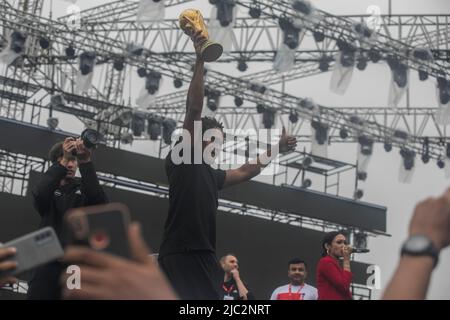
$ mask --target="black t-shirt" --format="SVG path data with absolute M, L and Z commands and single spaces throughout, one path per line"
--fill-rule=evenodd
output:
M 238 290 L 237 285 L 234 279 L 232 279 L 222 284 L 221 293 L 221 299 L 224 300 L 242 300 Z M 245 282 L 244 285 L 248 291 L 247 295 L 247 299 L 250 300 L 254 300 L 254 295 L 250 292 L 249 288 Z
M 215 252 L 216 234 L 216 217 L 218 205 L 218 192 L 223 186 L 226 174 L 225 170 L 214 169 L 209 165 L 205 163 L 199 164 L 174 164 L 171 158 L 171 151 L 166 158 L 165 166 L 166 172 L 169 182 L 169 211 L 165 226 L 163 238 L 159 254 L 160 257 L 169 254 L 186 252 L 200 250 Z

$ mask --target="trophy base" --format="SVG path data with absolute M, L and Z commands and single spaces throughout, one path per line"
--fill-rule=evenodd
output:
M 206 41 L 202 48 L 201 53 L 202 51 L 202 57 L 205 62 L 211 62 L 215 61 L 219 59 L 223 52 L 223 46 L 218 43 L 210 41 Z

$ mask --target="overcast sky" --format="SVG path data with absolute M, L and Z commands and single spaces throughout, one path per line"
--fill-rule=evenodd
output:
M 393 237 L 370 238 L 369 246 L 371 253 L 361 256 L 362 261 L 379 265 L 381 269 L 381 283 L 383 288 L 389 280 L 396 266 L 402 241 L 406 238 L 408 225 L 414 206 L 419 200 L 432 196 L 438 196 L 447 188 L 449 181 L 445 179 L 443 170 L 438 169 L 434 161 L 426 165 L 417 160 L 413 182 L 408 185 L 398 183 L 398 171 L 401 160 L 397 148 L 390 153 L 386 153 L 381 145 L 376 145 L 366 181 L 364 201 L 388 207 L 387 218 L 388 233 Z M 286 85 L 286 91 L 300 97 L 310 97 L 319 103 L 330 107 L 337 106 L 386 106 L 390 75 L 386 65 L 370 65 L 364 72 L 355 71 L 350 87 L 344 96 L 333 94 L 328 87 L 331 72 L 291 82 Z M 392 0 L 392 14 L 443 14 L 450 15 L 450 0 Z M 365 14 L 369 5 L 378 5 L 383 13 L 388 13 L 388 1 L 344 0 L 318 0 L 312 2 L 319 8 L 333 14 Z M 439 265 L 434 273 L 428 297 L 432 299 L 450 299 L 450 282 L 449 278 L 450 250 L 446 249 L 442 252 Z M 412 72 L 411 77 L 410 95 L 411 107 L 437 107 L 434 79 L 419 83 L 416 72 Z M 351 144 L 338 144 L 330 147 L 330 158 L 356 163 L 356 146 Z M 182 8 L 191 7 L 200 8 L 207 17 L 212 7 L 207 0 L 196 0 L 189 4 L 167 11 L 166 17 L 177 17 Z M 65 13 L 70 3 L 59 0 L 53 0 L 54 17 Z M 82 10 L 108 2 L 99 0 L 78 0 L 77 4 Z M 378 297 L 381 291 L 374 291 L 374 298 Z M 236 76 L 240 75 L 233 64 Z M 405 105 L 406 98 L 402 100 L 401 106 Z M 139 152 L 145 152 L 142 147 Z M 259 71 L 255 69 L 249 72 Z

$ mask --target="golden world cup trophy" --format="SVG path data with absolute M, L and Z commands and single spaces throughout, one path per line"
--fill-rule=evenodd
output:
M 179 17 L 180 28 L 190 37 L 196 32 L 201 31 L 201 33 L 207 40 L 202 44 L 201 49 L 201 55 L 204 61 L 209 62 L 213 62 L 220 58 L 223 52 L 223 48 L 221 44 L 214 42 L 209 40 L 209 35 L 202 15 L 199 10 L 191 9 L 187 9 L 182 12 Z

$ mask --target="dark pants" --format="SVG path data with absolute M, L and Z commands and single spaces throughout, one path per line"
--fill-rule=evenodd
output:
M 34 272 L 32 279 L 29 283 L 29 287 L 27 295 L 27 299 L 32 300 L 57 300 L 61 299 L 61 294 L 60 277 L 66 266 L 58 262 L 53 262 L 37 268 Z
M 179 297 L 184 300 L 220 300 L 220 288 L 223 281 L 224 274 L 214 253 L 207 251 L 194 251 L 187 253 L 180 253 L 167 255 L 159 258 L 159 264 L 161 268 L 165 273 Z

